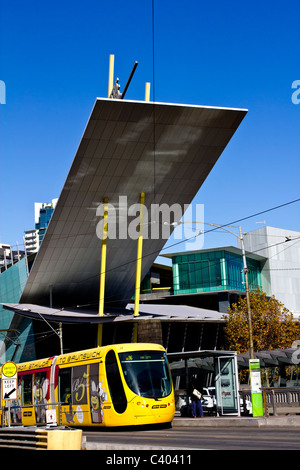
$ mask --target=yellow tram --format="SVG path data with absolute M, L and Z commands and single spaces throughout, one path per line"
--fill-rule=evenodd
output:
M 18 364 L 18 399 L 10 403 L 11 423 L 25 425 L 46 424 L 50 409 L 60 424 L 68 426 L 121 426 L 142 425 L 173 422 L 175 410 L 175 403 L 173 385 L 165 350 L 162 346 L 150 343 L 131 343 L 112 345 L 75 352 L 40 360 Z M 2 400 L 2 407 L 6 406 Z

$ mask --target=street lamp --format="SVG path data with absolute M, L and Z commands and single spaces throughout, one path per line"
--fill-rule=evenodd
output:
M 250 302 L 249 285 L 248 274 L 248 270 L 245 251 L 243 234 L 242 231 L 241 226 L 239 226 L 239 235 L 230 230 L 223 226 L 211 223 L 203 222 L 174 222 L 169 225 L 176 226 L 187 223 L 197 224 L 195 223 L 208 225 L 216 227 L 228 232 L 235 236 L 240 240 L 241 244 L 242 255 L 243 261 L 243 268 L 245 280 L 246 299 L 247 305 L 248 320 L 249 334 L 249 349 L 250 359 L 254 359 L 253 333 L 252 327 L 252 323 Z M 201 234 L 201 231 L 198 233 Z

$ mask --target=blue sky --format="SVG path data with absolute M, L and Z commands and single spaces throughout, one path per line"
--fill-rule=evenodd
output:
M 115 54 L 115 76 L 120 77 L 121 91 L 136 59 L 140 62 L 125 98 L 143 100 L 145 83 L 151 81 L 151 100 L 198 105 L 247 108 L 249 112 L 197 195 L 194 203 L 203 204 L 205 222 L 225 224 L 300 198 L 300 106 L 292 103 L 292 82 L 300 79 L 300 55 L 299 0 L 284 1 L 224 1 L 204 2 L 197 0 L 184 1 L 154 0 L 154 30 L 151 0 L 105 2 L 92 0 L 12 1 L 0 0 L 0 79 L 6 83 L 6 104 L 0 104 L 0 145 L 1 177 L 0 242 L 15 245 L 17 240 L 21 244 L 24 230 L 34 228 L 34 202 L 45 202 L 59 196 L 96 97 L 107 97 L 109 54 Z M 300 231 L 300 201 L 242 222 L 243 231 L 255 230 L 265 221 L 267 225 Z M 205 247 L 237 243 L 232 237 L 220 232 L 205 235 Z

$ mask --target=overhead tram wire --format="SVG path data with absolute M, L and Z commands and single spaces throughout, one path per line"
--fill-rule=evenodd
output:
M 300 198 L 273 207 L 242 218 L 226 224 L 220 225 L 211 229 L 207 230 L 175 243 L 159 251 L 157 250 L 146 255 L 141 256 L 143 259 L 149 256 L 156 255 L 167 249 L 174 247 L 191 240 L 201 235 L 216 231 L 221 228 L 226 227 L 257 216 L 293 204 L 300 201 Z M 106 269 L 106 273 L 110 272 L 125 266 L 136 262 L 136 258 L 132 260 L 127 262 L 110 269 Z M 99 274 L 95 275 L 80 281 L 80 282 L 86 282 L 99 276 Z M 277 245 L 277 244 L 271 246 L 262 248 L 252 253 L 254 253 L 271 247 Z M 54 240 L 58 240 L 66 238 L 72 238 L 68 236 L 69 237 L 58 237 Z M 120 300 L 107 301 L 113 303 Z M 286 243 L 287 240 L 283 241 L 278 244 Z M 78 308 L 81 306 L 75 305 L 74 308 Z M 89 306 L 94 305 L 92 304 L 88 304 Z M 60 309 L 56 310 L 60 312 Z M 296 240 L 292 239 L 291 241 Z
M 142 260 L 149 256 L 158 255 L 165 249 L 169 249 L 173 247 L 183 243 L 191 240 L 201 235 L 215 231 L 223 227 L 227 227 L 233 225 L 237 223 L 257 216 L 289 205 L 300 201 L 300 197 L 298 199 L 270 208 L 242 218 L 226 224 L 220 225 L 219 226 L 200 233 L 175 243 L 159 251 L 157 250 L 148 254 L 142 256 Z M 106 273 L 113 271 L 120 268 L 136 262 L 135 258 L 113 268 L 106 269 Z M 80 283 L 86 282 L 92 279 L 99 277 L 99 273 L 88 278 L 81 280 Z M 106 297 L 106 303 L 114 303 L 124 299 L 121 299 L 110 301 Z M 81 306 L 75 305 L 74 308 L 78 308 Z M 279 243 L 287 243 L 285 241 Z M 62 238 L 69 238 L 67 237 L 60 237 Z M 59 237 L 56 239 L 61 239 Z M 266 247 L 262 249 L 269 248 Z M 92 303 L 88 305 L 93 305 Z
M 201 235 L 209 233 L 217 230 L 221 228 L 230 226 L 237 223 L 257 216 L 288 205 L 300 201 L 300 198 L 295 200 L 260 212 L 242 218 L 226 224 L 220 225 L 218 227 L 207 230 L 192 236 L 184 239 L 172 244 L 167 247 L 162 248 L 162 250 L 155 250 L 155 251 L 142 256 L 143 259 L 150 256 L 157 255 L 165 250 L 189 241 Z M 110 272 L 125 266 L 136 262 L 135 258 L 131 260 L 121 264 L 113 268 L 107 269 L 106 273 Z M 99 276 L 99 274 L 95 275 L 80 281 L 81 282 L 85 282 L 89 280 Z
M 266 213 L 286 206 L 300 201 L 300 197 L 299 199 L 294 200 L 271 208 L 236 220 L 219 226 L 215 228 L 209 229 L 202 232 L 201 235 L 216 231 L 224 227 L 228 227 L 229 226 L 257 216 Z M 78 234 L 73 234 L 75 235 L 71 235 L 52 237 L 52 240 L 55 241 L 74 238 L 78 236 Z M 160 251 L 167 249 L 194 238 L 194 235 L 193 237 L 185 239 L 163 248 Z M 87 233 L 82 233 L 79 235 L 83 236 L 95 234 L 87 231 Z M 20 242 L 19 247 L 25 245 Z M 154 254 L 159 251 L 154 252 L 149 254 Z M 10 245 L 13 247 L 18 245 Z M 135 262 L 136 260 L 131 261 Z
M 289 242 L 295 240 L 300 240 L 300 236 L 294 238 L 290 240 L 286 240 L 276 243 L 272 245 L 268 245 L 264 247 L 257 250 L 251 252 L 251 254 L 253 253 L 254 254 L 260 251 L 274 247 L 283 244 L 288 243 L 288 245 L 286 249 L 290 246 Z M 109 298 L 106 298 L 106 302 L 112 304 L 118 302 L 122 301 L 121 300 L 130 302 L 131 298 L 125 299 L 119 299 L 109 300 Z M 290 271 L 291 270 L 300 270 L 300 267 L 294 267 L 296 268 L 268 269 L 268 271 L 286 270 Z M 205 268 L 201 266 L 199 268 L 194 270 L 193 273 L 198 273 L 202 271 L 207 268 Z M 190 238 L 185 240 L 186 241 L 199 236 L 203 234 L 201 233 L 200 233 Z M 217 262 L 213 263 L 212 261 L 209 266 L 212 267 L 217 266 Z M 199 265 L 200 264 L 208 261 L 206 260 L 202 260 L 204 261 L 198 261 Z M 95 305 L 97 304 L 85 304 L 85 306 L 90 306 Z M 119 267 L 132 263 L 130 262 L 126 263 Z M 180 241 L 181 244 L 184 241 Z M 111 271 L 115 269 L 114 267 Z M 80 307 L 78 306 L 73 306 L 76 307 Z
M 284 241 L 277 243 L 276 244 L 267 246 L 255 251 L 251 252 L 251 253 L 255 254 L 255 253 L 264 249 L 268 249 L 282 244 L 288 243 L 289 240 L 284 240 Z M 106 298 L 106 303 L 109 304 L 113 304 L 117 302 L 123 301 L 127 301 L 128 303 L 133 299 L 131 298 L 109 300 L 109 298 Z M 278 271 L 282 270 L 289 271 L 300 270 L 300 266 L 295 268 L 282 268 L 267 269 L 267 271 Z M 70 309 L 77 308 L 90 307 L 94 305 L 97 305 L 97 303 L 87 303 L 89 304 L 80 305 L 76 305 L 69 307 Z M 193 273 L 198 273 L 205 269 L 207 269 L 201 266 L 199 268 L 194 270 Z M 213 263 L 211 263 L 210 266 L 211 267 L 217 266 L 217 262 Z M 208 261 L 206 260 L 202 260 L 204 261 L 198 261 L 199 265 L 200 264 Z M 57 312 L 59 312 L 63 309 L 57 309 Z M 196 235 L 191 238 L 194 238 L 200 235 Z M 127 264 L 121 265 L 123 266 L 130 263 L 125 263 Z M 300 239 L 300 236 L 296 238 L 299 239 Z M 295 239 L 290 240 L 292 241 L 296 239 L 295 237 Z M 88 279 L 92 279 L 94 276 L 93 277 Z M 80 282 L 84 282 L 86 281 L 82 281 Z M 111 269 L 114 270 L 115 268 Z

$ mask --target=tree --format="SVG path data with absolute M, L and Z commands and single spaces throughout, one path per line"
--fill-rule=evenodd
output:
M 253 335 L 254 351 L 258 351 L 269 350 L 278 348 L 282 349 L 291 347 L 293 341 L 300 338 L 300 323 L 293 320 L 293 316 L 275 296 L 269 297 L 261 290 L 258 287 L 255 292 L 250 292 L 250 299 L 252 323 Z M 233 305 L 224 316 L 227 323 L 224 330 L 228 349 L 236 351 L 241 354 L 249 351 L 249 330 L 248 323 L 247 302 L 245 297 L 240 297 L 238 302 Z

